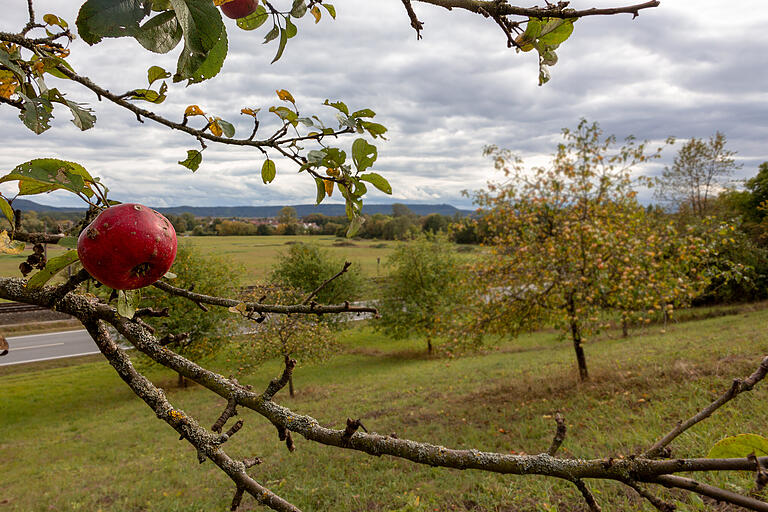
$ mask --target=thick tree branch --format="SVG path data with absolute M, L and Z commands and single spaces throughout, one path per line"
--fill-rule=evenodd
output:
M 22 242 L 36 244 L 41 243 L 58 244 L 67 235 L 61 234 L 36 233 L 31 233 L 20 231 L 16 231 L 12 234 L 12 238 Z
M 120 376 L 129 386 L 137 396 L 143 400 L 155 413 L 161 419 L 167 423 L 192 445 L 224 471 L 235 483 L 238 488 L 242 488 L 250 494 L 261 504 L 279 512 L 300 512 L 299 509 L 260 484 L 248 476 L 243 463 L 232 459 L 220 448 L 217 437 L 209 433 L 199 426 L 195 420 L 182 411 L 174 408 L 166 398 L 162 390 L 158 389 L 145 377 L 136 371 L 126 354 L 112 340 L 103 322 L 93 319 L 85 318 L 84 325 L 101 351 Z
M 437 445 L 358 431 L 350 432 L 350 424 L 343 430 L 323 427 L 314 418 L 298 414 L 241 386 L 237 382 L 210 371 L 161 346 L 149 332 L 138 324 L 118 315 L 115 309 L 92 298 L 70 293 L 59 302 L 59 310 L 76 316 L 84 322 L 104 354 L 137 395 L 150 405 L 154 412 L 194 444 L 203 458 L 210 458 L 229 475 L 236 484 L 278 510 L 294 510 L 246 475 L 243 463 L 233 461 L 220 449 L 221 437 L 205 431 L 193 420 L 170 405 L 160 391 L 133 369 L 125 355 L 108 337 L 102 321 L 110 323 L 138 349 L 157 362 L 198 383 L 228 400 L 232 398 L 239 406 L 250 408 L 273 423 L 286 441 L 292 431 L 311 441 L 379 456 L 388 455 L 427 465 L 460 469 L 473 469 L 504 474 L 539 475 L 560 478 L 573 482 L 589 478 L 613 480 L 625 483 L 629 479 L 685 489 L 759 511 L 768 511 L 768 503 L 693 482 L 689 479 L 671 476 L 679 472 L 754 471 L 758 464 L 768 464 L 768 457 L 717 459 L 651 459 L 640 457 L 597 459 L 579 459 L 555 458 L 547 454 L 531 455 L 516 455 L 468 450 L 456 450 Z M 55 288 L 28 290 L 21 279 L 0 278 L 0 297 L 29 303 L 46 304 Z M 753 385 L 755 379 L 748 379 L 747 385 Z

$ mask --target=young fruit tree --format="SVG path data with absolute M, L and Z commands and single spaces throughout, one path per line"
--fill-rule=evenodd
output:
M 48 260 L 39 253 L 35 265 L 44 267 L 29 278 L 0 277 L 0 297 L 66 312 L 80 320 L 116 373 L 158 419 L 174 430 L 168 441 L 185 440 L 201 464 L 209 460 L 233 482 L 232 510 L 238 509 L 246 493 L 258 504 L 276 510 L 296 512 L 299 508 L 261 483 L 252 468 L 261 462 L 258 457 L 233 457 L 226 443 L 245 427 L 243 420 L 230 424 L 231 418 L 246 408 L 272 426 L 290 451 L 300 451 L 292 437 L 297 434 L 311 442 L 376 456 L 384 455 L 435 467 L 476 470 L 502 474 L 538 475 L 572 482 L 592 512 L 601 509 L 586 480 L 603 479 L 620 483 L 661 511 L 675 509 L 653 490 L 666 487 L 702 495 L 754 510 L 768 510 L 768 503 L 750 495 L 720 488 L 678 475 L 717 471 L 751 471 L 757 473 L 759 485 L 764 485 L 768 457 L 758 454 L 752 444 L 729 443 L 705 457 L 667 459 L 670 442 L 741 393 L 750 390 L 768 374 L 768 356 L 747 378 L 735 380 L 729 389 L 698 414 L 676 425 L 668 434 L 632 457 L 619 458 L 606 454 L 592 458 L 557 457 L 567 426 L 560 416 L 550 449 L 537 455 L 449 448 L 435 444 L 365 431 L 360 420 L 348 419 L 342 429 L 333 428 L 277 403 L 276 396 L 290 381 L 296 362 L 288 358 L 284 371 L 261 392 L 204 367 L 163 344 L 143 319 L 162 316 L 162 309 L 136 308 L 129 289 L 148 274 L 160 280 L 140 284 L 206 308 L 224 308 L 256 319 L 265 315 L 334 315 L 342 313 L 376 313 L 375 308 L 344 303 L 326 304 L 305 299 L 288 305 L 243 300 L 174 285 L 170 275 L 154 274 L 157 251 L 126 251 L 128 275 L 114 283 L 110 272 L 102 274 L 104 260 L 75 250 Z M 86 0 L 74 24 L 53 14 L 36 13 L 34 0 L 28 0 L 23 6 L 29 18 L 23 26 L 0 29 L 0 107 L 16 111 L 23 126 L 44 137 L 55 112 L 66 109 L 79 129 L 92 129 L 96 120 L 91 108 L 67 99 L 67 92 L 83 87 L 144 123 L 153 123 L 187 136 L 193 147 L 179 164 L 191 170 L 199 168 L 208 145 L 250 147 L 262 160 L 260 176 L 265 184 L 274 181 L 278 154 L 315 183 L 318 204 L 336 188 L 344 199 L 352 236 L 362 225 L 362 200 L 369 184 L 389 194 L 392 188 L 383 176 L 370 170 L 378 158 L 376 143 L 387 129 L 372 120 L 376 113 L 367 108 L 351 109 L 342 101 L 324 102 L 337 116 L 332 128 L 321 116 L 300 111 L 292 94 L 283 88 L 276 92 L 281 103 L 266 109 L 280 120 L 272 133 L 260 133 L 260 109 L 245 105 L 241 112 L 253 120 L 252 132 L 238 136 L 232 123 L 193 104 L 179 110 L 173 119 L 150 110 L 170 95 L 167 79 L 192 85 L 216 77 L 227 55 L 230 36 L 220 14 L 221 7 L 234 16 L 250 13 L 236 21 L 238 29 L 266 31 L 266 42 L 277 46 L 274 60 L 279 59 L 303 22 L 336 16 L 335 7 L 319 0 L 298 0 L 244 4 L 238 0 Z M 620 7 L 575 9 L 565 2 L 537 7 L 519 7 L 504 1 L 424 0 L 420 3 L 472 13 L 489 20 L 488 27 L 501 30 L 509 47 L 538 54 L 540 83 L 545 83 L 557 58 L 556 49 L 568 40 L 578 19 L 601 15 L 639 14 L 659 5 L 658 0 Z M 106 38 L 130 38 L 150 52 L 167 53 L 181 47 L 174 72 L 153 65 L 147 72 L 147 86 L 112 92 L 120 82 L 98 84 L 67 60 L 75 26 L 80 39 L 94 46 Z M 0 181 L 18 183 L 18 196 L 64 190 L 75 194 L 92 207 L 92 216 L 115 207 L 103 182 L 77 163 L 57 158 L 34 158 L 10 170 Z M 228 404 L 208 429 L 203 418 L 180 408 L 133 364 L 130 353 L 114 339 L 112 327 L 139 353 L 192 381 Z M 60 244 L 74 249 L 81 233 L 100 251 L 110 252 L 112 245 L 100 248 L 103 224 L 89 239 L 87 221 L 68 234 L 32 233 L 22 230 L 20 217 L 13 207 L 14 196 L 0 198 L 0 208 L 9 225 L 0 235 L 2 251 L 18 252 L 27 244 Z M 611 249 L 593 230 L 599 225 L 570 221 L 555 226 L 572 239 L 583 239 Z M 81 286 L 102 279 L 115 287 L 117 302 L 86 293 Z M 163 219 L 159 219 L 162 234 L 149 222 L 135 228 L 148 246 L 164 240 Z M 572 314 L 563 319 L 580 319 L 576 307 L 592 308 L 583 296 L 560 294 Z M 79 256 L 90 266 L 53 285 L 51 278 L 77 261 Z M 419 36 L 424 26 L 409 0 L 403 0 L 404 15 Z M 577 179 L 579 167 L 568 168 L 568 152 L 561 153 L 557 170 Z M 574 208 L 562 208 L 530 220 L 540 226 Z M 313 297 L 333 282 L 333 275 L 311 292 Z M 644 155 L 635 149 L 621 155 L 632 160 Z M 624 215 L 621 203 L 609 213 Z M 592 209 L 590 200 L 573 206 Z M 588 127 L 578 137 L 597 134 Z M 553 281 L 546 278 L 539 286 L 552 287 Z M 582 180 L 579 191 L 588 192 L 587 182 Z M 579 275 L 567 274 L 564 279 L 580 279 Z M 508 293 L 527 292 L 513 288 Z
M 614 136 L 604 137 L 599 125 L 582 120 L 575 130 L 563 129 L 564 142 L 559 145 L 550 165 L 529 170 L 508 151 L 491 146 L 485 150 L 507 179 L 503 184 L 490 184 L 488 190 L 478 192 L 476 198 L 489 233 L 490 256 L 480 260 L 474 271 L 483 291 L 478 297 L 486 306 L 475 308 L 482 312 L 470 321 L 469 330 L 476 332 L 516 332 L 540 326 L 554 326 L 572 340 L 580 379 L 587 380 L 589 376 L 583 343 L 605 323 L 604 310 L 619 310 L 623 324 L 631 318 L 643 318 L 657 310 L 688 304 L 712 280 L 712 272 L 705 264 L 728 239 L 721 229 L 701 230 L 698 234 L 676 232 L 672 224 L 660 224 L 636 199 L 632 173 L 636 166 L 659 156 L 661 148 L 649 154 L 645 143 L 637 144 L 631 136 L 623 146 L 617 147 Z

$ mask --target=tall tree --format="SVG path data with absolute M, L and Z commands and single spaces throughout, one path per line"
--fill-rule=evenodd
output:
M 693 138 L 683 145 L 676 156 L 671 167 L 666 167 L 657 181 L 658 185 L 656 192 L 657 197 L 683 212 L 688 212 L 697 218 L 704 218 L 710 211 L 711 201 L 724 189 L 728 187 L 728 181 L 734 171 L 742 167 L 733 159 L 736 152 L 726 149 L 727 140 L 724 134 L 719 131 L 708 140 Z

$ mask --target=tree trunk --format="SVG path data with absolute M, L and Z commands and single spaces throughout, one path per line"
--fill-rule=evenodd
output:
M 585 355 L 581 340 L 581 336 L 578 324 L 575 320 L 571 320 L 571 331 L 574 348 L 576 355 L 579 372 L 580 381 L 585 381 L 589 379 Z
M 186 388 L 188 385 L 187 379 L 181 374 L 178 374 L 178 379 L 177 384 L 179 388 Z
M 627 339 L 628 335 L 628 321 L 625 317 L 622 320 L 622 337 Z
M 428 336 L 427 339 L 427 343 L 428 355 L 432 355 L 433 353 L 433 347 L 431 339 L 432 338 Z
M 291 375 L 290 374 L 288 383 L 289 385 L 289 394 L 292 399 L 295 395 L 293 379 L 293 376 Z

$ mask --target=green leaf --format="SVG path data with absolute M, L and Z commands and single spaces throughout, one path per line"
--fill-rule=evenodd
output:
M 262 165 L 261 174 L 264 185 L 273 181 L 276 175 L 276 168 L 274 162 L 268 158 Z
M 134 315 L 138 304 L 140 300 L 140 294 L 139 290 L 118 290 L 118 296 L 117 311 L 119 315 L 131 319 Z
M 8 220 L 12 229 L 15 227 L 15 217 L 14 212 L 11 206 L 5 198 L 0 196 L 0 209 L 4 215 Z
M 53 107 L 50 101 L 44 98 L 30 98 L 22 93 L 17 91 L 23 102 L 23 110 L 19 113 L 19 117 L 25 125 L 36 134 L 40 134 L 50 128 L 50 121 L 52 118 L 52 113 Z
M 222 129 L 224 137 L 232 138 L 235 134 L 235 127 L 230 123 L 226 121 L 221 119 L 217 119 L 217 122 Z
M 360 215 L 354 215 L 351 220 L 347 230 L 346 236 L 351 237 L 355 236 L 365 221 L 365 218 Z
M 227 53 L 228 46 L 225 27 L 218 9 L 213 4 L 210 0 L 170 0 L 183 33 L 184 43 L 184 48 L 179 57 L 176 73 L 173 78 L 174 83 L 187 79 L 189 84 L 201 82 L 214 76 L 220 71 Z
M 66 267 L 79 260 L 77 250 L 68 250 L 63 254 L 48 260 L 44 268 L 31 277 L 27 283 L 27 288 L 40 288 L 53 278 L 57 273 Z
M 334 102 L 330 102 L 327 98 L 324 103 L 324 105 L 330 106 L 344 113 L 344 114 L 349 115 L 349 111 L 348 108 L 345 103 L 341 102 L 342 101 Z
M 290 14 L 296 18 L 300 18 L 304 16 L 307 12 L 307 8 L 305 0 L 294 0 Z
M 316 183 L 317 190 L 316 201 L 316 205 L 320 204 L 326 196 L 326 192 L 324 182 L 325 181 L 319 178 L 314 178 Z
M 272 29 L 268 32 L 263 43 L 264 44 L 265 44 L 271 41 L 276 38 L 280 35 L 280 28 L 276 25 L 274 25 Z
M 6 230 L 2 230 L 0 233 L 0 253 L 11 254 L 19 254 L 24 250 L 25 246 L 24 242 L 13 240 L 9 237 Z
M 573 22 L 577 19 L 573 18 L 569 19 L 549 18 L 541 28 L 538 38 L 538 43 L 549 46 L 557 46 L 569 38 L 573 31 Z
M 148 70 L 147 76 L 148 78 L 148 82 L 150 86 L 156 81 L 160 79 L 163 79 L 171 77 L 171 73 L 167 71 L 161 67 L 157 66 L 151 66 Z
M 370 109 L 365 108 L 367 109 L 363 109 L 353 112 L 350 117 L 373 117 L 375 116 L 375 112 Z
M 81 106 L 82 104 L 67 100 L 62 93 L 59 92 L 58 89 L 54 88 L 47 91 L 40 97 L 47 97 L 50 101 L 62 104 L 69 108 L 73 116 L 72 122 L 82 131 L 92 128 L 95 124 L 96 118 L 92 113 L 92 109 Z
M 354 163 L 359 172 L 364 171 L 374 163 L 377 158 L 377 148 L 368 143 L 364 138 L 357 138 L 352 145 L 352 155 Z
M 387 194 L 391 194 L 392 192 L 391 186 L 387 180 L 379 174 L 370 172 L 359 176 L 360 180 L 368 182 L 375 186 L 379 190 Z
M 178 163 L 183 166 L 193 171 L 193 172 L 197 170 L 202 162 L 202 152 L 197 150 L 187 150 L 187 156 L 186 160 L 180 161 Z
M 59 240 L 58 245 L 62 247 L 73 249 L 77 249 L 78 238 L 74 236 L 67 236 Z
M 167 90 L 167 86 L 164 81 L 159 92 L 149 89 L 137 89 L 132 91 L 132 95 L 127 97 L 126 99 L 133 100 L 140 100 L 158 104 L 162 103 L 167 97 L 165 93 Z
M 262 5 L 258 5 L 255 11 L 249 15 L 245 17 L 237 19 L 236 23 L 238 27 L 244 30 L 250 31 L 258 28 L 266 22 L 269 16 L 266 10 Z
M 297 28 L 295 24 L 290 21 L 290 18 L 286 18 L 286 29 L 287 38 L 289 39 L 294 37 L 297 33 Z
M 4 48 L 0 47 L 0 64 L 4 66 L 13 72 L 21 82 L 25 79 L 25 74 L 21 67 L 19 67 L 8 52 Z
M 522 51 L 526 52 L 532 50 L 534 47 L 534 43 L 541 33 L 542 27 L 542 21 L 537 18 L 529 18 L 525 32 L 516 39 L 516 42 Z
M 755 434 L 741 434 L 734 436 L 725 438 L 719 441 L 712 447 L 707 456 L 709 458 L 737 458 L 746 457 L 753 453 L 759 457 L 768 456 L 768 438 Z
M 153 17 L 144 24 L 140 28 L 134 35 L 135 39 L 146 49 L 152 52 L 162 54 L 167 53 L 174 49 L 180 41 L 183 34 L 182 29 L 176 17 L 175 12 L 171 10 L 159 14 Z
M 336 17 L 336 12 L 335 7 L 331 4 L 325 3 L 320 4 L 326 9 L 333 19 L 337 18 Z
M 88 172 L 80 165 L 76 163 L 57 159 L 35 159 L 19 165 L 11 172 L 0 178 L 0 183 L 19 180 L 20 195 L 25 195 L 58 189 L 62 189 L 77 193 L 82 193 L 90 196 L 94 194 L 89 185 L 95 182 Z
M 380 137 L 385 140 L 387 139 L 382 135 L 387 132 L 387 128 L 380 124 L 371 122 L 364 121 L 360 121 L 362 127 L 374 138 Z
M 139 23 L 148 13 L 145 9 L 143 0 L 87 0 L 80 8 L 76 22 L 79 35 L 85 42 L 91 45 L 98 43 L 104 37 L 119 37 L 133 35 L 139 28 Z
M 317 165 L 321 163 L 326 156 L 326 152 L 323 150 L 312 150 L 307 153 L 306 157 L 309 163 Z
M 278 49 L 276 54 L 271 63 L 275 62 L 281 58 L 287 44 L 288 34 L 287 30 L 280 29 L 280 37 Z

